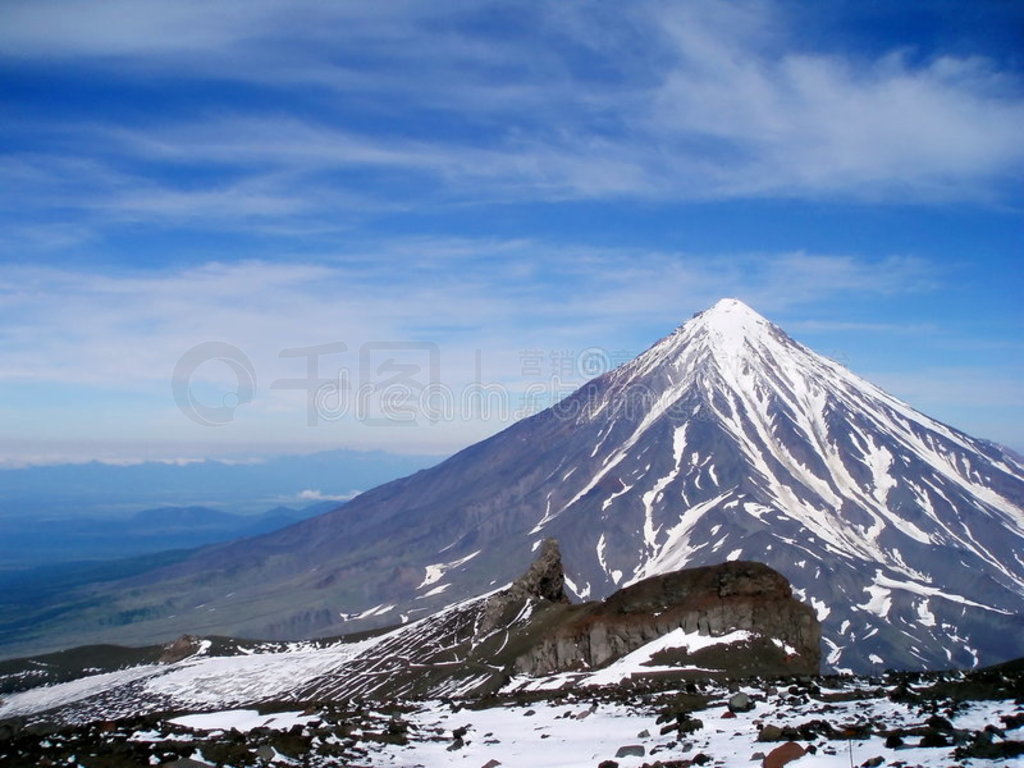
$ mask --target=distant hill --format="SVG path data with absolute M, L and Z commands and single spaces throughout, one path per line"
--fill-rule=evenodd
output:
M 216 543 L 268 533 L 341 506 L 341 501 L 323 501 L 300 508 L 278 506 L 258 515 L 238 515 L 200 506 L 175 507 L 171 506 L 142 510 L 125 517 L 104 517 L 82 516 L 36 521 L 20 518 L 0 517 L 0 573 L 73 562 L 117 559 L 170 550 L 192 549 Z

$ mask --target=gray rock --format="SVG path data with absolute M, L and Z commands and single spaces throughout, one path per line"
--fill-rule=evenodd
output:
M 161 663 L 171 664 L 184 659 L 196 653 L 201 648 L 201 638 L 187 634 L 180 637 L 174 641 L 165 645 L 162 649 L 157 662 Z
M 623 746 L 618 749 L 615 756 L 616 758 L 633 757 L 643 757 L 646 753 L 645 747 L 641 745 L 630 745 L 626 746 Z
M 518 613 L 526 601 L 533 600 L 546 601 L 554 603 L 569 603 L 564 590 L 565 580 L 563 566 L 558 541 L 549 538 L 543 542 L 538 555 L 527 571 L 507 589 L 489 599 L 484 608 L 484 613 L 477 630 L 477 636 L 484 636 L 495 628 L 506 623 Z
M 269 761 L 275 758 L 276 754 L 276 750 L 272 747 L 268 745 L 263 745 L 257 748 L 256 753 L 258 757 L 265 761 Z
M 732 696 L 728 702 L 728 710 L 734 713 L 741 713 L 753 710 L 756 706 L 747 694 L 740 692 Z

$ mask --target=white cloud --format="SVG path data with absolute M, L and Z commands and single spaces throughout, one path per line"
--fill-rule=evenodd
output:
M 296 372 L 279 350 L 334 341 L 429 340 L 443 344 L 444 374 L 455 387 L 472 380 L 475 350 L 482 349 L 489 379 L 518 382 L 522 348 L 578 349 L 598 342 L 635 351 L 722 295 L 738 295 L 766 314 L 808 312 L 851 295 L 886 300 L 931 288 L 945 279 L 932 262 L 903 255 L 875 259 L 826 253 L 699 254 L 557 245 L 531 240 L 412 238 L 365 244 L 407 211 L 402 231 L 481 231 L 493 204 L 593 200 L 671 204 L 770 197 L 900 204 L 996 201 L 1024 170 L 1024 100 L 1019 76 L 980 56 L 839 51 L 823 37 L 796 38 L 791 4 L 766 2 L 535 3 L 390 0 L 386 3 L 235 1 L 96 0 L 86 5 L 50 0 L 11 0 L 0 5 L 0 53 L 17 67 L 80 71 L 98 83 L 136 93 L 216 93 L 221 86 L 240 97 L 157 114 L 96 108 L 90 119 L 53 120 L 27 109 L 4 122 L 0 135 L 14 137 L 0 165 L 1 244 L 8 260 L 0 273 L 0 380 L 29 387 L 74 386 L 90 393 L 167 400 L 169 374 L 181 352 L 202 341 L 223 340 L 246 350 L 260 374 L 260 393 L 248 413 L 270 425 L 234 438 L 267 442 L 303 410 L 302 392 L 267 392 L 269 382 Z M 165 259 L 181 243 L 181 263 L 194 263 L 222 243 L 248 260 L 146 271 L 27 266 L 39 253 L 120 261 L 129 235 L 144 259 Z M 162 430 L 181 444 L 193 440 L 170 403 L 165 412 L 118 423 L 141 441 Z M 83 439 L 102 422 L 100 407 L 92 421 L 68 408 L 59 415 Z M 885 323 L 854 324 L 830 311 L 816 330 L 885 330 Z M 399 443 L 409 438 L 379 431 L 314 439 Z M 415 439 L 456 447 L 481 434 L 453 431 Z M 28 436 L 32 414 L 8 402 L 0 410 Z M 301 255 L 279 253 L 286 238 L 305 249 Z
M 301 501 L 310 501 L 314 502 L 321 501 L 347 501 L 352 499 L 359 495 L 362 491 L 354 491 L 344 494 L 323 494 L 320 490 L 314 489 L 304 489 L 297 495 L 297 499 Z
M 666 141 L 699 137 L 718 144 L 718 152 L 733 156 L 716 167 L 717 193 L 726 196 L 750 194 L 849 195 L 886 198 L 906 194 L 922 199 L 959 198 L 966 192 L 956 186 L 969 181 L 971 194 L 982 191 L 989 180 L 1006 175 L 1007 165 L 1019 168 L 1024 157 L 1024 144 L 1016 127 L 1024 118 L 1024 103 L 1017 89 L 983 60 L 945 57 L 920 65 L 912 65 L 898 52 L 874 61 L 858 62 L 828 54 L 794 53 L 784 50 L 759 51 L 742 35 L 709 28 L 692 10 L 671 24 L 680 59 L 658 93 L 654 130 Z

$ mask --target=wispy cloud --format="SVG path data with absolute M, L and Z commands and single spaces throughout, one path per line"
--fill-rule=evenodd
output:
M 373 5 L 269 2 L 219 3 L 216 10 L 194 2 L 89 3 L 88 8 L 46 1 L 6 3 L 0 13 L 0 49 L 15 62 L 72 61 L 138 88 L 160 89 L 168 81 L 239 83 L 260 89 L 249 99 L 155 120 L 142 116 L 111 116 L 46 128 L 26 150 L 12 152 L 5 171 L 17 180 L 7 206 L 37 215 L 57 204 L 103 224 L 148 221 L 183 224 L 326 226 L 339 211 L 375 210 L 382 206 L 580 199 L 717 200 L 771 196 L 916 202 L 1000 200 L 1002 188 L 1024 169 L 1024 98 L 1019 80 L 986 58 L 943 55 L 919 62 L 898 49 L 872 57 L 794 44 L 795 28 L 785 6 L 762 2 L 638 3 L 609 23 L 605 6 L 517 8 L 530 17 L 516 26 L 503 3 L 390 3 Z M 7 129 L 32 134 L 33 118 L 28 115 Z
M 166 379 L 178 355 L 199 342 L 218 339 L 251 350 L 274 376 L 286 376 L 290 362 L 276 359 L 281 349 L 337 341 L 357 345 L 371 341 L 440 341 L 459 349 L 467 362 L 457 376 L 468 376 L 472 348 L 486 346 L 508 356 L 543 335 L 550 344 L 580 344 L 611 336 L 627 341 L 617 329 L 623 318 L 665 331 L 723 295 L 738 295 L 767 312 L 822 303 L 837 295 L 882 296 L 918 291 L 933 270 L 925 260 L 904 258 L 880 260 L 798 253 L 705 256 L 670 252 L 604 250 L 588 246 L 557 246 L 531 241 L 416 239 L 393 241 L 312 261 L 210 263 L 192 268 L 112 274 L 79 269 L 8 267 L 0 279 L 0 351 L 4 360 L 2 378 L 8 381 L 43 381 L 112 386 Z
M 657 95 L 654 130 L 667 139 L 703 137 L 722 160 L 713 172 L 719 194 L 851 195 L 869 197 L 911 196 L 920 199 L 956 198 L 984 192 L 987 184 L 1024 162 L 1024 144 L 1014 127 L 1024 116 L 1020 87 L 982 59 L 943 57 L 913 65 L 901 50 L 867 61 L 825 52 L 794 51 L 791 40 L 765 4 L 693 4 L 677 6 L 663 18 L 678 55 Z

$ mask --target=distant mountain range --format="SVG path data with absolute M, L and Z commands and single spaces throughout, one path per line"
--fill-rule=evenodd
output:
M 595 599 L 657 574 L 738 559 L 763 562 L 785 575 L 821 620 L 827 668 L 867 671 L 881 667 L 933 668 L 994 663 L 1019 655 L 1024 620 L 1024 466 L 1007 450 L 939 423 L 795 341 L 740 301 L 724 300 L 696 316 L 634 360 L 592 381 L 558 404 L 430 468 L 364 493 L 343 507 L 264 536 L 201 551 L 188 559 L 105 587 L 69 594 L 58 612 L 19 632 L 20 649 L 102 641 L 157 642 L 188 632 L 278 639 L 337 633 L 398 623 L 506 583 L 546 536 L 560 540 L 569 590 L 579 599 Z
M 256 514 L 276 505 L 292 506 L 310 504 L 321 492 L 324 499 L 348 496 L 436 463 L 441 457 L 393 454 L 381 451 L 334 450 L 302 455 L 244 456 L 233 459 L 174 462 L 150 461 L 128 464 L 96 462 L 0 468 L 0 518 L 47 519 L 67 519 L 74 516 L 121 517 L 135 510 L 149 508 L 203 506 L 231 513 Z

